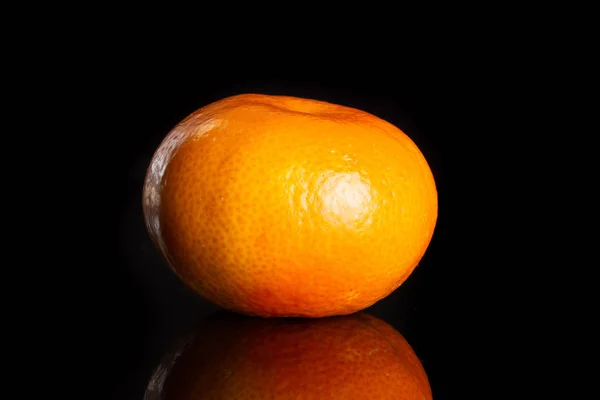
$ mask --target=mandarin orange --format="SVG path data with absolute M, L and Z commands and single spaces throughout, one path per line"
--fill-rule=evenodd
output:
M 226 98 L 198 109 L 174 127 L 156 150 L 147 172 L 143 193 L 143 209 L 149 234 L 171 267 L 186 285 L 207 300 L 230 310 L 251 315 L 319 317 L 352 313 L 370 306 L 399 287 L 413 271 L 429 246 L 437 220 L 438 200 L 434 177 L 424 156 L 414 142 L 397 127 L 367 112 L 321 101 L 284 96 L 245 94 Z

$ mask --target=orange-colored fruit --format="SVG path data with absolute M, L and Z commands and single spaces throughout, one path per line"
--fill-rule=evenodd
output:
M 199 109 L 174 127 L 156 151 L 147 172 L 143 198 L 144 213 L 150 235 L 182 281 L 204 298 L 227 309 L 252 315 L 319 317 L 352 313 L 365 308 L 391 293 L 409 276 L 424 254 L 432 237 L 437 217 L 437 193 L 432 173 L 424 157 L 413 141 L 399 129 L 371 114 L 355 109 L 319 101 L 291 97 L 247 94 L 226 98 Z
M 277 318 L 267 319 L 223 313 L 214 316 L 196 330 L 181 348 L 164 358 L 147 389 L 146 399 L 179 400 L 222 399 L 312 399 L 427 400 L 433 398 L 426 373 L 419 359 L 401 334 L 385 322 L 367 314 L 362 313 L 345 316 L 315 319 L 297 318 Z

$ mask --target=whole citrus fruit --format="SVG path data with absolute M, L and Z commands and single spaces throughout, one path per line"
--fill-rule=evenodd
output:
M 177 348 L 163 359 L 149 383 L 146 393 L 146 400 L 255 399 L 309 399 L 430 400 L 432 395 L 427 375 L 418 357 L 402 335 L 384 321 L 364 313 L 316 319 L 282 318 L 267 319 L 223 313 L 213 316 L 200 326 Z
M 174 127 L 160 145 L 151 161 L 144 184 L 143 207 L 150 235 L 172 268 L 186 285 L 206 299 L 227 309 L 251 315 L 316 317 L 347 314 L 366 308 L 392 292 L 409 276 L 424 254 L 432 237 L 437 217 L 437 193 L 432 173 L 423 155 L 412 140 L 399 129 L 374 115 L 355 109 L 320 101 L 290 97 L 247 94 L 226 98 L 199 109 Z

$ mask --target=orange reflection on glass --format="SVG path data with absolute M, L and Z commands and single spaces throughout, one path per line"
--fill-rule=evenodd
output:
M 420 361 L 402 335 L 387 323 L 364 312 L 345 316 L 316 319 L 287 318 L 283 319 L 266 319 L 222 312 L 207 318 L 176 351 L 164 358 L 151 380 L 145 395 L 145 400 L 256 399 L 364 399 L 427 400 L 432 398 L 428 379 Z

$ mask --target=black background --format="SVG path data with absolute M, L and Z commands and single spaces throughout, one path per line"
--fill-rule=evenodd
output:
M 425 13 L 410 13 L 364 3 L 356 7 L 332 7 L 333 15 L 326 15 L 325 7 L 296 6 L 287 10 L 249 4 L 251 11 L 225 2 L 225 12 L 216 11 L 216 2 L 201 5 L 202 11 L 181 8 L 177 14 L 153 7 L 95 7 L 90 9 L 30 6 L 17 23 L 7 29 L 4 64 L 5 117 L 3 194 L 9 205 L 4 208 L 6 225 L 5 273 L 22 275 L 17 279 L 5 278 L 7 320 L 3 330 L 24 341 L 22 346 L 6 340 L 6 349 L 17 353 L 11 369 L 24 375 L 18 386 L 25 398 L 34 389 L 61 396 L 63 392 L 77 392 L 75 398 L 140 399 L 149 374 L 172 339 L 214 308 L 189 293 L 175 279 L 152 248 L 142 223 L 140 199 L 144 170 L 161 138 L 180 120 L 199 107 L 228 95 L 250 91 L 312 97 L 365 109 L 399 126 L 418 144 L 431 164 L 439 190 L 439 221 L 433 240 L 419 268 L 399 290 L 370 309 L 403 333 L 424 362 L 436 399 L 490 398 L 504 390 L 513 398 L 524 394 L 524 387 L 542 367 L 559 372 L 560 380 L 542 374 L 540 384 L 532 387 L 534 399 L 544 387 L 554 393 L 571 364 L 556 365 L 556 358 L 581 339 L 570 319 L 577 319 L 585 302 L 569 303 L 583 292 L 588 262 L 573 262 L 586 246 L 579 239 L 573 248 L 564 244 L 581 228 L 563 229 L 564 222 L 590 225 L 581 190 L 594 181 L 580 178 L 594 158 L 583 155 L 594 125 L 578 126 L 590 105 L 571 89 L 589 89 L 585 18 L 562 9 L 503 7 L 480 9 L 428 5 Z M 533 335 L 530 329 L 548 318 L 551 327 Z M 561 331 L 575 332 L 577 340 L 567 343 Z M 358 19 L 343 14 L 356 9 Z M 581 218 L 571 210 L 586 210 Z M 582 382 L 580 375 L 569 393 Z
M 141 207 L 141 191 L 146 168 L 156 147 L 174 125 L 197 108 L 227 96 L 242 93 L 280 94 L 318 99 L 362 109 L 389 121 L 402 129 L 417 143 L 431 166 L 439 193 L 439 218 L 432 242 L 420 265 L 398 290 L 367 310 L 391 324 L 405 336 L 423 362 L 436 399 L 456 398 L 457 389 L 468 381 L 470 389 L 474 390 L 473 376 L 482 373 L 476 359 L 487 344 L 477 340 L 482 296 L 477 302 L 469 301 L 486 291 L 482 266 L 477 257 L 479 237 L 470 226 L 479 219 L 471 215 L 478 204 L 472 190 L 463 191 L 461 171 L 471 169 L 473 158 L 464 143 L 470 141 L 476 113 L 482 111 L 481 98 L 474 98 L 477 88 L 449 70 L 426 62 L 409 68 L 389 61 L 366 68 L 313 63 L 305 68 L 278 61 L 265 68 L 243 67 L 232 62 L 209 66 L 195 63 L 181 68 L 170 62 L 165 69 L 158 59 L 148 56 L 142 60 L 128 58 L 116 60 L 81 80 L 81 103 L 76 107 L 84 128 L 82 134 L 95 136 L 80 142 L 90 150 L 78 153 L 81 168 L 95 178 L 78 187 L 76 205 L 89 217 L 79 222 L 86 233 L 73 232 L 73 242 L 81 243 L 79 250 L 86 261 L 81 271 L 87 282 L 77 289 L 74 311 L 78 317 L 79 333 L 87 344 L 72 366 L 75 371 L 86 365 L 83 382 L 100 398 L 137 399 L 142 397 L 147 381 L 161 356 L 179 336 L 205 316 L 217 310 L 191 293 L 174 277 L 152 245 L 145 229 Z M 465 258 L 463 249 L 469 246 L 470 250 Z M 102 385 L 94 384 L 100 374 Z
M 5 279 L 7 317 L 16 317 L 2 328 L 25 342 L 22 346 L 6 340 L 6 349 L 18 353 L 11 368 L 24 376 L 18 385 L 25 398 L 35 388 L 47 393 L 77 392 L 75 398 L 139 399 L 158 359 L 176 336 L 215 309 L 183 289 L 151 246 L 142 222 L 140 202 L 143 174 L 153 152 L 166 133 L 192 110 L 228 95 L 252 91 L 311 97 L 365 109 L 399 126 L 418 144 L 432 166 L 439 192 L 439 219 L 433 240 L 422 262 L 405 284 L 370 310 L 403 333 L 424 363 L 436 399 L 491 398 L 506 390 L 509 399 L 525 394 L 523 388 L 542 367 L 559 372 L 560 380 L 542 374 L 540 384 L 531 388 L 535 399 L 543 388 L 554 392 L 572 363 L 557 365 L 555 358 L 581 340 L 570 319 L 578 319 L 584 302 L 567 304 L 584 291 L 586 263 L 573 262 L 586 246 L 580 241 L 571 249 L 564 241 L 582 229 L 562 229 L 564 222 L 588 223 L 589 215 L 575 216 L 570 210 L 588 210 L 579 194 L 592 180 L 581 181 L 582 163 L 595 160 L 582 154 L 594 125 L 576 126 L 590 106 L 577 104 L 582 96 L 568 92 L 591 87 L 585 71 L 585 22 L 563 10 L 515 7 L 496 7 L 490 10 L 427 5 L 427 13 L 418 14 L 377 7 L 332 7 L 333 16 L 324 15 L 324 7 L 300 6 L 273 15 L 271 5 L 262 14 L 252 2 L 252 14 L 226 2 L 227 11 L 179 9 L 177 14 L 151 7 L 133 9 L 100 7 L 88 10 L 33 7 L 6 34 L 5 111 L 4 182 L 5 222 L 17 221 L 7 228 L 5 272 L 23 274 L 17 279 Z M 552 323 L 538 335 L 529 330 L 547 318 Z M 570 343 L 560 336 L 564 330 L 576 332 L 577 340 Z M 343 12 L 357 10 L 360 18 L 347 18 Z M 565 22 L 579 23 L 573 33 Z M 544 340 L 555 341 L 550 349 Z

